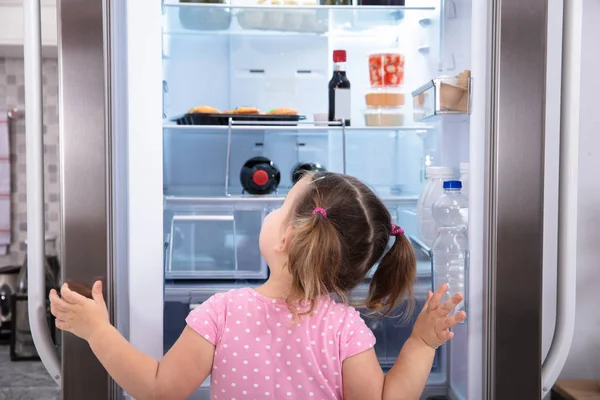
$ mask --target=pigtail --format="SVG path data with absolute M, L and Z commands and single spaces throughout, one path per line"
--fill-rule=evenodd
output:
M 370 285 L 368 298 L 366 302 L 366 306 L 373 311 L 384 316 L 390 314 L 393 310 L 402 300 L 406 299 L 406 309 L 404 315 L 410 317 L 414 308 L 414 300 L 413 285 L 416 278 L 416 258 L 412 246 L 402 230 L 396 227 L 399 230 L 392 232 L 395 236 L 395 240 L 392 246 L 382 258 L 372 278 Z
M 287 305 L 296 316 L 309 315 L 314 309 L 316 300 L 322 296 L 329 294 L 329 288 L 335 287 L 337 277 L 342 264 L 342 243 L 335 227 L 331 220 L 327 218 L 325 209 L 315 208 L 313 212 L 307 216 L 299 218 L 292 227 L 293 231 L 287 250 L 288 256 L 288 268 L 293 278 L 292 291 L 287 300 Z M 303 309 L 300 313 L 296 304 L 300 304 Z

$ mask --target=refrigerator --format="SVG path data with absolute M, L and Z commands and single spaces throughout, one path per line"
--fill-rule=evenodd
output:
M 469 262 L 466 284 L 467 322 L 456 327 L 454 340 L 438 349 L 423 399 L 532 399 L 546 397 L 566 360 L 573 333 L 575 273 L 572 268 L 577 230 L 577 176 L 582 0 L 548 1 L 406 0 L 381 3 L 272 1 L 180 2 L 176 0 L 59 0 L 58 5 L 62 231 L 62 280 L 91 285 L 95 279 L 103 279 L 112 322 L 134 346 L 160 360 L 182 330 L 186 314 L 214 293 L 244 286 L 257 286 L 268 277 L 268 268 L 257 248 L 262 219 L 280 204 L 292 184 L 290 172 L 296 162 L 319 162 L 329 170 L 358 176 L 376 191 L 413 243 L 418 261 L 417 306 L 422 305 L 432 281 L 431 251 L 420 242 L 416 206 L 427 166 L 450 166 L 458 173 L 460 162 L 469 162 Z M 66 400 L 130 398 L 109 378 L 85 342 L 63 333 L 60 354 L 53 347 L 45 323 L 45 297 L 43 281 L 43 183 L 39 1 L 24 0 L 28 206 L 29 312 L 33 337 L 41 358 Z M 364 97 L 370 91 L 368 55 L 391 50 L 405 55 L 402 120 L 390 126 L 366 126 Z M 175 120 L 201 104 L 224 110 L 253 105 L 265 111 L 277 107 L 295 107 L 306 119 L 293 124 L 241 124 L 229 119 L 222 125 L 181 125 Z M 327 86 L 332 70 L 331 53 L 339 48 L 348 51 L 347 73 L 352 85 L 351 126 L 320 124 L 316 115 L 327 112 Z M 270 157 L 282 172 L 277 192 L 259 196 L 245 194 L 238 178 L 245 160 L 257 156 Z M 395 319 L 366 319 L 378 340 L 376 351 L 384 371 L 390 368 L 412 327 Z M 452 111 L 442 105 L 438 76 L 453 76 L 470 69 L 466 107 Z M 206 381 L 192 398 L 209 399 Z M 357 300 L 366 294 L 362 284 L 350 295 Z

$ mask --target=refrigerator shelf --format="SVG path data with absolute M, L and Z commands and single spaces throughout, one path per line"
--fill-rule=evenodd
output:
M 333 126 L 315 125 L 311 122 L 299 123 L 295 123 L 287 125 L 279 121 L 277 125 L 266 125 L 264 122 L 255 124 L 245 123 L 250 125 L 236 125 L 235 120 L 231 127 L 226 125 L 222 126 L 218 125 L 177 125 L 166 122 L 163 126 L 163 133 L 176 132 L 188 132 L 191 134 L 212 134 L 221 132 L 226 133 L 230 130 L 241 133 L 246 132 L 261 132 L 267 134 L 290 135 L 294 136 L 299 135 L 307 135 L 324 136 L 330 133 L 340 133 L 345 129 L 340 126 Z M 432 125 L 425 124 L 421 125 L 392 127 L 359 127 L 345 127 L 346 134 L 351 134 L 355 132 L 391 133 L 396 132 L 413 132 L 417 134 L 424 134 L 436 128 Z
M 441 116 L 457 116 L 461 118 L 468 116 L 470 113 L 472 78 L 468 78 L 468 83 L 466 88 L 458 86 L 455 83 L 453 78 L 437 78 L 431 80 L 424 85 L 412 92 L 413 102 L 413 117 L 414 121 L 431 121 L 433 118 Z
M 395 26 L 405 18 L 406 13 L 414 14 L 422 27 L 429 26 L 436 7 L 424 6 L 338 6 L 316 5 L 269 5 L 247 4 L 185 3 L 170 1 L 165 3 L 164 12 L 165 23 L 163 33 L 169 35 L 225 34 L 230 35 L 274 35 L 283 37 L 291 35 L 322 35 L 337 36 L 373 34 L 383 34 L 382 27 Z
M 187 196 L 164 196 L 164 208 L 169 210 L 180 209 L 192 209 L 196 207 L 200 207 L 211 206 L 232 207 L 237 210 L 244 210 L 260 208 L 278 207 L 285 199 L 285 193 L 267 195 L 241 195 L 193 197 Z M 410 209 L 414 208 L 418 199 L 418 195 L 410 194 L 405 195 L 401 195 L 379 196 L 386 205 L 398 207 L 399 209 L 406 208 Z

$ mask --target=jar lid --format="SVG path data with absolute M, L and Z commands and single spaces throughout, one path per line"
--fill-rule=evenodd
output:
M 402 50 L 398 48 L 392 48 L 390 49 L 386 49 L 375 51 L 369 53 L 369 57 L 374 56 L 395 55 L 402 55 L 404 54 Z
M 454 171 L 452 167 L 436 166 L 430 166 L 426 168 L 426 174 L 430 177 L 451 177 L 454 175 Z

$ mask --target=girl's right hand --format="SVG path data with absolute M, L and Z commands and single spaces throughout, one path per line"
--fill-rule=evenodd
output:
M 92 299 L 86 297 L 70 289 L 67 283 L 62 285 L 60 296 L 53 288 L 49 296 L 51 304 L 51 312 L 56 318 L 56 327 L 64 331 L 68 331 L 85 340 L 90 341 L 91 337 L 96 334 L 101 334 L 104 328 L 110 327 L 109 315 L 102 293 L 102 285 L 101 281 L 96 281 L 91 292 Z
M 415 323 L 411 336 L 420 340 L 435 350 L 441 345 L 452 338 L 455 334 L 449 330 L 467 317 L 466 313 L 461 311 L 450 317 L 449 314 L 464 298 L 461 294 L 457 294 L 440 305 L 441 300 L 448 288 L 448 284 L 443 284 L 433 293 L 428 291 L 428 298 L 424 306 Z

